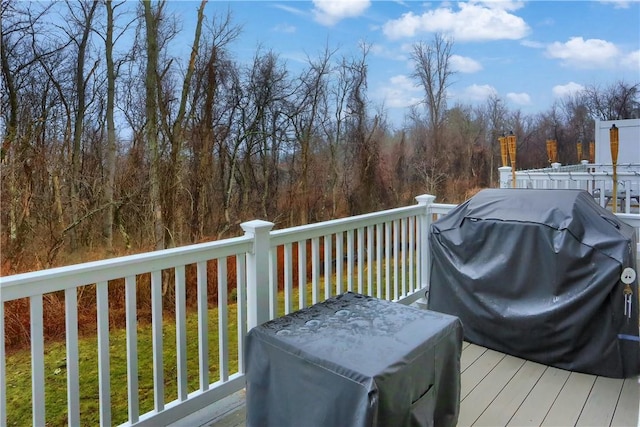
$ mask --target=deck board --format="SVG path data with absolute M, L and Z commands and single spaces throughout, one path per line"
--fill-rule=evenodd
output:
M 477 420 L 474 423 L 475 426 L 506 426 L 510 420 L 528 396 L 533 388 L 542 376 L 546 369 L 546 366 L 530 361 L 526 361 L 514 376 L 505 386 Z
M 466 342 L 461 355 L 461 365 L 460 369 L 462 373 L 465 371 L 480 357 L 488 350 L 483 347 L 473 344 L 466 344 Z
M 493 350 L 488 349 L 467 368 L 463 372 L 466 374 L 461 377 L 461 393 L 460 397 L 461 401 L 484 379 L 505 356 L 504 354 Z
M 460 406 L 459 426 L 471 426 L 480 417 L 485 410 L 511 380 L 522 366 L 526 362 L 522 359 L 511 356 L 505 356 L 499 362 L 465 398 L 461 401 Z
M 640 379 L 636 378 L 625 379 L 612 421 L 611 426 L 615 427 L 640 426 L 639 411 L 640 413 Z
M 571 372 L 564 386 L 543 421 L 542 426 L 564 426 L 575 425 L 584 407 L 584 405 L 590 393 L 595 382 L 595 376 L 575 372 Z
M 598 377 L 596 380 L 578 420 L 576 426 L 610 425 L 619 398 L 623 383 L 616 379 L 602 377 Z
M 614 379 L 572 372 L 527 361 L 472 344 L 464 343 L 461 359 L 461 375 L 462 393 L 458 426 L 536 426 L 545 425 L 562 426 L 575 425 L 639 427 L 640 386 L 638 378 Z M 210 421 L 177 423 L 173 426 L 245 427 L 246 405 L 227 404 L 223 412 L 212 410 Z M 244 401 L 244 391 L 240 391 L 236 400 Z
M 514 414 L 507 424 L 509 426 L 539 426 L 543 422 L 544 418 L 569 377 L 570 372 L 551 367 L 546 367 L 545 371 L 536 383 L 525 400 Z

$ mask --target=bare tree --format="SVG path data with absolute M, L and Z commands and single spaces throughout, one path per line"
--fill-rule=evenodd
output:
M 300 163 L 296 188 L 292 195 L 294 199 L 301 202 L 299 209 L 289 210 L 292 216 L 297 210 L 300 215 L 300 223 L 305 224 L 309 222 L 311 210 L 311 187 L 310 176 L 311 170 L 313 142 L 319 131 L 320 127 L 319 123 L 326 118 L 319 114 L 323 105 L 327 104 L 323 101 L 327 95 L 327 81 L 331 68 L 331 58 L 335 52 L 327 47 L 316 59 L 308 58 L 308 68 L 302 72 L 299 78 L 296 92 L 295 111 L 290 115 L 299 150 Z
M 484 113 L 488 129 L 487 135 L 489 148 L 489 187 L 494 187 L 494 182 L 497 172 L 497 168 L 495 165 L 495 160 L 496 156 L 500 156 L 500 149 L 498 145 L 498 139 L 503 133 L 507 132 L 505 125 L 507 110 L 502 99 L 493 93 L 487 100 L 484 106 Z M 500 159 L 499 165 L 502 166 Z
M 196 62 L 200 53 L 202 29 L 204 18 L 204 9 L 208 0 L 201 0 L 198 10 L 191 51 L 182 83 L 182 86 L 175 114 L 172 118 L 171 109 L 173 103 L 165 99 L 161 99 L 158 105 L 160 112 L 159 116 L 164 135 L 168 138 L 170 149 L 170 158 L 168 163 L 166 176 L 163 181 L 165 185 L 164 196 L 165 200 L 164 205 L 165 226 L 168 231 L 165 235 L 165 240 L 172 246 L 176 245 L 177 229 L 182 222 L 183 213 L 182 204 L 176 202 L 183 186 L 182 181 L 182 154 L 187 118 L 187 109 L 193 76 L 196 68 Z M 168 99 L 174 99 L 173 90 L 168 90 Z M 162 87 L 163 82 L 159 81 L 157 86 Z
M 114 40 L 114 7 L 112 0 L 106 0 L 107 21 L 106 26 L 105 49 L 107 81 L 107 102 L 106 111 L 107 141 L 106 160 L 107 178 L 105 184 L 105 201 L 108 205 L 104 216 L 103 227 L 103 235 L 108 252 L 113 250 L 113 245 L 114 201 L 116 162 L 116 133 L 114 116 L 115 102 L 115 86 L 116 72 L 114 64 L 113 52 Z
M 379 130 L 379 115 L 369 121 L 368 115 L 366 89 L 367 91 L 367 57 L 370 47 L 364 43 L 361 47 L 361 56 L 350 61 L 347 66 L 349 75 L 349 85 L 347 101 L 348 137 L 352 152 L 352 166 L 355 170 L 355 187 L 353 193 L 349 195 L 351 214 L 369 212 L 380 206 L 381 194 L 387 188 L 380 180 L 380 152 L 379 141 L 381 137 Z
M 423 41 L 413 45 L 412 59 L 415 63 L 413 76 L 422 86 L 425 91 L 425 103 L 428 111 L 429 125 L 432 130 L 435 148 L 440 145 L 439 132 L 443 125 L 447 106 L 447 89 L 451 85 L 454 72 L 451 68 L 450 60 L 452 55 L 453 41 L 440 34 L 436 34 L 431 44 L 427 45 Z
M 243 141 L 244 152 L 243 167 L 241 168 L 244 198 L 247 203 L 259 206 L 260 212 L 265 218 L 278 213 L 276 208 L 278 184 L 278 165 L 281 153 L 281 145 L 287 138 L 285 129 L 287 104 L 291 89 L 286 68 L 273 51 L 262 52 L 258 50 L 251 65 L 245 71 L 241 103 L 239 107 L 239 136 Z
M 8 253 L 18 255 L 36 236 L 43 239 L 42 246 L 49 247 L 49 242 L 44 241 L 51 233 L 40 233 L 37 222 L 40 217 L 50 221 L 52 234 L 57 232 L 58 222 L 62 222 L 62 206 L 59 188 L 58 170 L 64 170 L 64 166 L 57 163 L 57 154 L 47 142 L 47 138 L 54 135 L 58 121 L 60 91 L 52 89 L 58 83 L 51 80 L 49 70 L 41 64 L 61 64 L 61 53 L 69 43 L 59 39 L 54 43 L 38 38 L 38 34 L 46 33 L 44 22 L 52 6 L 41 7 L 37 4 L 4 2 L 0 8 L 2 24 L 0 31 L 0 62 L 2 73 L 2 113 L 6 126 L 1 148 L 2 174 L 2 225 L 8 228 L 9 249 Z M 65 136 L 70 135 L 70 107 L 65 108 L 68 126 L 63 126 Z M 48 201 L 56 197 L 53 207 L 43 210 L 39 202 Z
M 582 92 L 591 115 L 594 119 L 607 120 L 615 120 L 635 118 L 640 118 L 640 83 L 636 83 L 630 84 L 623 81 L 619 81 L 602 89 L 595 85 L 587 86 Z
M 189 222 L 191 240 L 197 240 L 214 231 L 221 235 L 226 231 L 232 222 L 231 204 L 238 160 L 239 141 L 232 139 L 232 130 L 237 124 L 237 113 L 240 94 L 239 72 L 230 57 L 229 46 L 240 35 L 241 27 L 234 25 L 231 13 L 213 16 L 207 23 L 202 48 L 203 55 L 199 56 L 195 67 L 192 88 L 192 117 L 197 118 L 192 125 L 190 143 L 190 165 L 189 192 L 191 196 L 191 216 Z M 218 219 L 224 224 L 216 231 Z
M 438 33 L 434 37 L 431 45 L 420 42 L 414 45 L 412 55 L 414 63 L 414 71 L 413 76 L 422 86 L 425 92 L 425 104 L 427 109 L 429 130 L 429 141 L 424 141 L 429 147 L 421 147 L 423 151 L 419 152 L 420 160 L 423 164 L 422 168 L 427 175 L 435 175 L 434 170 L 435 165 L 441 170 L 446 163 L 446 154 L 443 148 L 442 133 L 447 105 L 447 89 L 451 85 L 454 72 L 451 68 L 450 60 L 452 53 L 453 41 Z M 439 190 L 440 179 L 431 182 L 437 183 L 435 190 Z M 431 158 L 427 161 L 427 155 Z
M 81 175 L 81 154 L 84 123 L 87 105 L 87 87 L 100 61 L 95 61 L 89 72 L 85 75 L 86 56 L 93 23 L 93 18 L 99 2 L 93 1 L 79 3 L 79 11 L 74 10 L 70 3 L 68 3 L 70 14 L 74 23 L 78 26 L 79 34 L 70 35 L 77 50 L 77 56 L 74 80 L 74 87 L 76 94 L 73 140 L 71 159 L 71 180 L 70 191 L 71 221 L 73 226 L 70 230 L 72 251 L 78 248 L 78 243 L 75 225 L 80 223 L 79 203 L 79 183 Z M 77 16 L 78 11 L 81 16 Z

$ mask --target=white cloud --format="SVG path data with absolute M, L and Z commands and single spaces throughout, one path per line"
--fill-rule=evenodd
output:
M 589 39 L 585 40 L 581 37 L 572 37 L 566 43 L 555 42 L 547 46 L 546 52 L 547 56 L 556 59 L 560 59 L 563 65 L 574 66 L 580 68 L 607 68 L 615 65 L 616 58 L 621 54 L 615 44 L 599 39 Z
M 574 94 L 584 89 L 584 86 L 574 82 L 570 82 L 564 85 L 557 85 L 552 88 L 553 95 L 557 98 L 563 98 Z
M 272 7 L 279 9 L 280 9 L 294 15 L 299 16 L 307 16 L 309 12 L 306 12 L 300 9 L 283 4 L 275 3 Z
M 511 92 L 506 95 L 507 100 L 508 99 L 515 104 L 520 105 L 530 105 L 531 103 L 531 99 L 529 94 L 525 93 L 517 93 Z
M 482 101 L 486 100 L 489 96 L 498 94 L 495 88 L 489 85 L 480 85 L 474 84 L 465 88 L 462 93 L 459 97 L 469 101 Z
M 457 11 L 444 5 L 436 9 L 428 11 L 420 15 L 409 12 L 404 14 L 398 19 L 387 21 L 383 26 L 383 33 L 391 39 L 397 39 L 414 36 L 427 32 L 440 32 L 451 36 L 458 41 L 479 41 L 509 39 L 515 40 L 523 38 L 529 33 L 530 29 L 523 19 L 509 12 L 522 6 L 520 2 L 497 1 L 484 3 L 472 2 L 459 2 Z
M 622 57 L 620 62 L 623 67 L 631 69 L 640 70 L 640 50 L 637 50 L 626 55 Z
M 523 46 L 538 49 L 540 49 L 545 47 L 545 44 L 543 43 L 530 40 L 524 40 L 519 43 Z
M 420 30 L 421 22 L 420 17 L 413 14 L 413 12 L 404 13 L 400 18 L 394 20 L 388 21 L 382 26 L 383 34 L 392 39 L 396 39 L 413 36 Z
M 391 108 L 403 108 L 418 104 L 423 100 L 422 95 L 422 89 L 409 77 L 405 75 L 397 75 L 390 78 L 388 84 L 381 88 L 378 92 L 378 98 L 384 101 L 385 105 Z
M 607 4 L 613 4 L 614 8 L 617 9 L 626 9 L 630 7 L 630 1 L 624 0 L 600 0 L 600 3 Z
M 459 55 L 451 55 L 450 60 L 451 65 L 453 70 L 463 73 L 474 73 L 479 71 L 483 68 L 481 64 L 473 59 L 468 57 L 464 57 Z
M 356 17 L 360 15 L 368 9 L 371 4 L 371 0 L 313 0 L 314 7 L 313 12 L 316 21 L 325 26 L 333 26 L 342 19 Z
M 409 59 L 409 55 L 408 55 L 402 50 L 394 49 L 390 49 L 380 44 L 372 44 L 370 50 L 371 48 L 371 53 L 377 56 L 384 58 L 400 61 L 405 61 Z
M 273 31 L 283 33 L 295 33 L 296 31 L 296 27 L 292 25 L 288 24 L 279 24 L 273 28 Z

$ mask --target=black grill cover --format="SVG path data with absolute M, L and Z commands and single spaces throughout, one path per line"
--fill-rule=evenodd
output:
M 638 279 L 632 283 L 631 309 L 625 314 L 625 286 L 621 281 L 621 273 L 625 267 L 636 268 L 636 238 L 634 229 L 597 204 L 588 192 L 580 190 L 487 189 L 482 191 L 433 224 L 430 231 L 431 272 L 428 299 L 429 309 L 458 316 L 463 322 L 465 339 L 480 345 L 537 362 L 569 370 L 618 378 L 629 377 L 640 374 L 638 295 Z

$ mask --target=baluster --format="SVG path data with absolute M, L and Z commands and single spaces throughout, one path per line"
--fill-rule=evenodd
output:
M 391 300 L 391 262 L 392 264 L 391 255 L 392 242 L 391 239 L 391 222 L 385 222 L 385 279 L 385 299 Z
M 372 225 L 366 227 L 367 233 L 367 240 L 366 244 L 367 254 L 367 295 L 373 296 L 373 270 L 374 260 L 373 256 L 374 244 L 373 234 L 374 230 L 374 226 Z
M 409 230 L 409 251 L 408 256 L 409 278 L 409 290 L 412 294 L 416 290 L 415 283 L 415 257 L 415 247 L 414 249 L 415 241 L 415 217 L 409 217 L 409 225 L 408 223 Z
M 357 228 L 357 261 L 358 281 L 357 279 L 358 287 L 358 293 L 363 294 L 364 292 L 363 286 L 364 278 L 364 232 L 363 228 Z
M 164 378 L 163 355 L 163 342 L 162 287 L 162 271 L 153 271 L 151 274 L 151 293 L 152 315 L 152 340 L 153 362 L 154 398 L 154 408 L 158 413 L 164 409 Z
M 229 375 L 228 350 L 228 302 L 227 269 L 227 258 L 216 258 L 218 270 L 217 274 L 218 288 L 218 311 L 219 345 L 219 356 L 220 380 L 224 382 L 228 381 Z
M 284 311 L 285 315 L 290 313 L 292 310 L 292 299 L 293 287 L 292 283 L 293 279 L 292 264 L 292 243 L 288 243 L 284 245 Z
M 406 227 L 407 225 L 405 219 L 400 219 L 401 235 L 400 243 L 401 255 L 401 283 L 402 287 L 401 289 L 402 293 L 401 294 L 403 297 L 407 295 L 407 285 L 406 268 L 407 242 L 407 231 Z
M 125 305 L 127 368 L 127 388 L 129 421 L 132 423 L 138 422 L 139 418 L 138 374 L 137 329 L 137 309 L 136 280 L 136 276 L 129 276 L 125 278 Z
M 399 221 L 394 219 L 393 224 L 393 262 L 393 277 L 394 291 L 393 295 L 394 300 L 399 300 L 399 243 L 400 239 L 399 228 Z
M 344 271 L 343 273 L 344 257 L 344 241 L 343 243 L 344 233 L 342 232 L 336 234 L 336 290 L 337 294 L 343 294 L 343 279 Z
M 96 283 L 97 303 L 97 329 L 98 351 L 99 398 L 100 426 L 111 426 L 111 407 L 110 384 L 110 362 L 109 339 L 109 314 L 108 291 L 108 281 Z
M 175 300 L 176 334 L 177 377 L 178 401 L 185 401 L 188 397 L 187 355 L 186 349 L 187 345 L 186 299 L 185 265 L 175 266 L 174 272 L 175 276 Z
M 238 349 L 238 371 L 243 374 L 246 372 L 244 359 L 245 339 L 247 331 L 247 324 L 246 315 L 247 311 L 246 290 L 246 270 L 245 257 L 240 255 L 236 255 L 236 293 L 237 297 Z
M 277 248 L 269 248 L 269 274 L 268 278 L 269 292 L 269 319 L 273 319 L 277 317 L 278 309 L 278 284 L 277 267 L 278 257 Z
M 207 261 L 201 261 L 197 263 L 197 305 L 198 327 L 198 344 L 199 378 L 199 387 L 200 391 L 205 391 L 209 389 L 209 365 L 208 361 L 209 357 L 208 324 L 208 286 Z
M 323 237 L 324 245 L 324 277 L 325 295 L 325 299 L 330 299 L 332 292 L 331 288 L 332 268 L 332 258 L 331 254 L 332 252 L 332 248 L 331 235 L 326 235 Z
M 78 322 L 77 299 L 77 288 L 73 287 L 65 290 L 65 324 L 67 389 L 68 426 L 76 426 L 80 424 L 80 419 L 79 414 L 80 410 L 79 391 L 79 361 L 78 338 Z
M 354 257 L 354 237 L 353 230 L 351 229 L 347 231 L 347 290 L 351 292 L 353 291 Z
M 319 277 L 320 273 L 319 260 L 319 237 L 315 237 L 311 239 L 312 245 L 311 244 L 312 254 L 312 304 L 318 303 L 319 285 Z
M 382 294 L 383 284 L 382 280 L 383 250 L 382 252 L 383 244 L 383 231 L 384 225 L 384 223 L 376 224 L 376 279 L 377 283 L 376 290 L 376 294 L 377 298 L 382 299 Z
M 306 261 L 306 240 L 298 242 L 298 275 L 299 297 L 299 308 L 301 309 L 306 307 L 307 278 Z
M 30 321 L 31 343 L 32 384 L 32 418 L 34 426 L 45 426 L 45 391 L 44 352 L 43 317 L 43 295 L 35 295 L 30 297 Z

